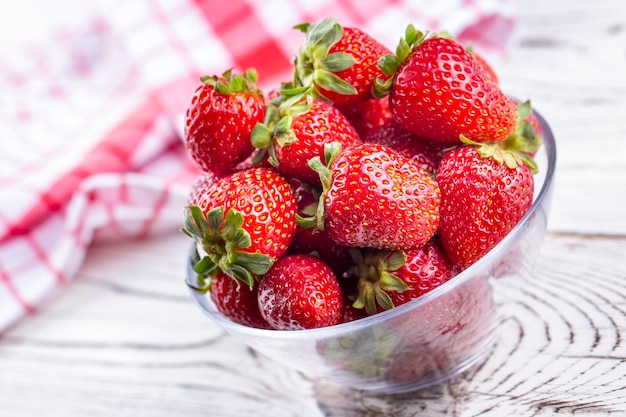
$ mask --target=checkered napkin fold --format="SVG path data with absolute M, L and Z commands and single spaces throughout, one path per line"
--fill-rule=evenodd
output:
M 0 181 L 0 333 L 25 315 L 30 314 L 75 276 L 89 247 L 97 239 L 137 239 L 180 227 L 189 187 L 198 172 L 188 158 L 181 137 L 183 114 L 201 75 L 220 74 L 229 67 L 239 70 L 256 67 L 261 88 L 272 88 L 291 77 L 290 61 L 304 37 L 292 27 L 297 24 L 335 16 L 343 26 L 357 26 L 393 50 L 409 22 L 422 29 L 447 31 L 491 52 L 503 46 L 515 22 L 505 0 L 376 1 L 346 0 L 326 1 L 198 0 L 140 0 L 131 2 L 115 0 L 106 2 L 106 9 L 89 10 L 78 25 L 59 28 L 39 43 L 30 44 L 0 61 Z

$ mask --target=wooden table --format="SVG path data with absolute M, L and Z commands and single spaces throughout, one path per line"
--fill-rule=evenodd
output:
M 244 416 L 477 416 L 626 415 L 626 56 L 626 3 L 622 0 L 519 1 L 520 13 L 519 28 L 506 61 L 497 65 L 503 87 L 514 96 L 532 98 L 535 107 L 551 122 L 558 143 L 558 172 L 550 225 L 532 281 L 506 290 L 509 301 L 499 306 L 509 318 L 501 325 L 495 349 L 484 362 L 454 380 L 423 391 L 395 396 L 358 392 L 307 378 L 255 353 L 221 331 L 200 313 L 191 301 L 182 279 L 189 239 L 177 232 L 150 240 L 94 245 L 78 277 L 34 316 L 25 319 L 0 338 L 0 413 L 4 416 Z

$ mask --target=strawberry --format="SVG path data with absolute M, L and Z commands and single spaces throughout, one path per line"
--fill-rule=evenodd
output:
M 216 307 L 221 313 L 233 321 L 243 325 L 258 328 L 270 329 L 271 327 L 265 320 L 261 314 L 258 306 L 257 297 L 258 286 L 251 288 L 245 285 L 241 285 L 229 276 L 220 272 L 210 280 L 210 296 Z
M 189 205 L 198 205 L 200 200 L 206 189 L 210 186 L 217 180 L 217 176 L 213 172 L 207 171 L 201 171 L 196 177 L 192 184 L 189 192 L 187 201 Z
M 340 111 L 346 116 L 361 138 L 380 127 L 393 118 L 388 104 L 388 96 L 381 98 L 373 98 L 364 100 L 351 104 L 343 106 L 337 106 Z
M 221 176 L 232 172 L 236 165 L 248 158 L 254 149 L 250 140 L 251 132 L 256 123 L 263 121 L 265 113 L 265 103 L 262 95 L 255 85 L 257 77 L 255 70 L 249 70 L 243 75 L 233 74 L 230 70 L 219 76 L 210 76 L 202 77 L 202 82 L 195 91 L 185 117 L 184 136 L 188 153 L 201 169 Z
M 392 381 L 411 381 L 432 372 L 431 376 L 437 378 L 437 372 L 443 372 L 463 362 L 474 359 L 477 351 L 486 346 L 496 315 L 490 286 L 486 279 L 477 275 L 463 282 L 448 291 L 443 291 L 427 303 L 402 315 L 389 327 L 398 342 L 389 356 L 391 362 L 388 367 L 388 379 Z
M 436 175 L 441 191 L 440 221 L 439 234 L 443 248 L 453 263 L 463 267 L 471 265 L 483 256 L 507 235 L 526 213 L 532 204 L 534 187 L 533 171 L 529 166 L 533 166 L 528 157 L 523 157 L 522 154 L 507 150 L 496 144 L 479 144 L 465 141 L 469 143 L 451 151 L 443 158 Z
M 340 276 L 351 266 L 352 260 L 348 248 L 335 242 L 325 230 L 319 230 L 297 226 L 293 241 L 289 249 L 289 253 L 298 254 L 314 254 L 329 264 L 335 273 Z M 297 205 L 297 214 L 302 217 L 306 217 L 315 214 L 315 210 L 321 191 L 311 186 L 296 179 L 291 179 L 289 182 L 293 189 L 296 197 Z
M 345 323 L 357 320 L 362 318 L 367 317 L 367 315 L 364 309 L 360 309 L 355 307 L 350 301 L 344 299 L 344 304 L 341 318 L 339 323 Z
M 368 247 L 383 249 L 411 249 L 423 245 L 436 231 L 439 220 L 439 188 L 430 175 L 414 162 L 381 145 L 365 143 L 340 151 L 336 143 L 326 147 L 326 159 L 328 166 L 323 165 L 318 157 L 311 160 L 311 165 L 320 175 L 323 186 L 323 190 L 315 219 L 306 219 L 299 223 L 308 227 L 315 220 L 315 227 L 322 230 L 326 229 L 334 241 L 347 246 Z
M 363 142 L 374 143 L 386 146 L 409 159 L 417 163 L 429 173 L 433 176 L 448 146 L 442 143 L 421 139 L 401 128 L 395 120 L 391 119 L 362 137 Z
M 196 273 L 203 275 L 213 276 L 220 271 L 244 283 L 250 287 L 254 286 L 255 277 L 266 273 L 274 261 L 285 254 L 294 236 L 295 228 L 296 203 L 294 193 L 286 180 L 268 168 L 253 168 L 223 177 L 208 187 L 198 199 L 198 205 L 189 206 L 186 211 L 183 231 L 200 245 L 206 254 L 195 266 Z
M 252 142 L 255 147 L 266 150 L 269 155 L 269 162 L 275 166 L 277 170 L 286 177 L 295 178 L 313 185 L 319 185 L 319 176 L 309 167 L 308 162 L 313 157 L 323 157 L 324 144 L 334 141 L 341 143 L 346 148 L 362 142 L 357 132 L 344 115 L 332 105 L 324 101 L 307 97 L 294 103 L 291 99 L 284 97 L 279 98 L 280 105 L 276 111 L 269 114 L 274 117 L 256 125 L 252 135 Z
M 310 255 L 298 254 L 300 255 L 287 255 L 278 260 L 263 278 L 259 284 L 258 293 L 258 302 L 261 314 L 272 327 L 279 330 L 292 330 L 317 328 L 337 324 L 341 318 L 343 309 L 343 296 L 335 275 L 329 266 L 317 257 Z
M 420 248 L 412 249 L 405 252 L 406 260 L 405 264 L 396 271 L 395 275 L 407 285 L 407 289 L 401 292 L 395 291 L 390 292 L 389 295 L 394 306 L 401 305 L 413 299 L 421 296 L 436 288 L 449 280 L 459 272 L 449 260 L 440 245 L 438 239 L 433 238 Z
M 516 103 L 505 95 L 497 84 L 493 82 L 488 74 L 472 53 L 468 52 L 461 44 L 449 38 L 433 36 L 429 37 L 409 26 L 406 32 L 406 39 L 402 39 L 395 56 L 388 56 L 381 60 L 381 67 L 389 74 L 394 74 L 393 78 L 376 84 L 380 93 L 389 92 L 389 105 L 394 119 L 406 130 L 421 138 L 452 144 L 459 144 L 461 134 L 476 142 L 495 142 L 504 140 L 515 131 L 517 119 Z
M 526 101 L 518 104 L 518 121 L 516 129 L 514 133 L 508 137 L 501 147 L 508 150 L 524 156 L 526 163 L 531 163 L 531 169 L 535 169 L 533 158 L 543 141 L 542 136 L 542 128 L 541 123 L 536 114 L 532 110 L 530 101 Z
M 458 271 L 448 259 L 439 244 L 437 239 L 433 238 L 422 246 L 405 251 L 385 251 L 368 249 L 363 252 L 352 251 L 356 263 L 355 272 L 359 279 L 358 286 L 358 297 L 353 305 L 357 308 L 365 308 L 367 314 L 373 314 L 379 311 L 387 310 L 419 297 L 451 279 Z
M 359 28 L 349 27 L 343 27 L 337 23 L 335 19 L 324 19 L 313 24 L 307 23 L 295 26 L 306 34 L 306 41 L 299 50 L 295 58 L 295 74 L 296 86 L 308 86 L 315 97 L 326 99 L 339 106 L 355 103 L 372 97 L 372 89 L 376 78 L 389 78 L 378 66 L 378 60 L 383 56 L 390 54 L 390 50 Z
M 499 84 L 499 79 L 494 69 L 484 57 L 475 51 L 469 50 L 473 55 L 477 62 L 480 64 L 487 74 L 491 82 L 495 84 Z

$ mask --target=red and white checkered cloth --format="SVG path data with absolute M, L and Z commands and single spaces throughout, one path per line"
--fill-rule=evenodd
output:
M 197 172 L 187 156 L 181 141 L 182 117 L 200 75 L 220 74 L 228 68 L 258 68 L 261 88 L 275 88 L 280 81 L 291 79 L 290 61 L 304 37 L 291 27 L 298 23 L 336 16 L 344 26 L 358 26 L 393 50 L 408 23 L 424 29 L 445 30 L 481 48 L 502 49 L 515 23 L 507 0 L 397 0 L 375 1 L 349 0 L 133 0 L 111 0 L 87 9 L 84 2 L 75 2 L 86 11 L 77 24 L 60 26 L 39 41 L 0 56 L 0 202 L 0 333 L 19 318 L 31 313 L 75 275 L 93 239 L 133 239 L 180 227 L 188 189 Z

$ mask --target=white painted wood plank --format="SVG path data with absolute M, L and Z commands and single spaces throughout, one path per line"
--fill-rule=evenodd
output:
M 623 137 L 626 129 L 626 56 L 623 49 L 626 44 L 626 1 L 568 1 L 560 0 L 540 1 L 517 1 L 520 13 L 519 23 L 511 53 L 496 66 L 503 88 L 514 96 L 531 99 L 534 105 L 549 121 L 557 139 L 558 158 L 553 210 L 549 228 L 553 231 L 626 234 L 626 226 L 624 204 L 626 200 L 626 142 Z
M 67 287 L 43 312 L 12 329 L 0 342 L 0 409 L 10 411 L 12 416 L 33 416 L 45 409 L 49 416 L 108 415 L 113 408 L 121 415 L 259 415 L 259 408 L 277 416 L 346 415 L 346 410 L 359 416 L 377 410 L 385 415 L 411 416 L 419 409 L 432 415 L 476 416 L 539 416 L 557 413 L 570 414 L 584 410 L 596 415 L 626 412 L 626 341 L 621 334 L 626 327 L 626 239 L 553 234 L 546 239 L 535 275 L 529 282 L 501 281 L 494 283 L 501 316 L 498 343 L 484 363 L 448 383 L 417 393 L 391 397 L 357 392 L 322 381 L 313 381 L 252 351 L 219 330 L 198 311 L 186 294 L 179 265 L 187 250 L 187 237 L 175 235 L 153 240 L 95 247 L 90 253 L 81 276 Z M 167 259 L 157 268 L 146 259 Z
M 276 416 L 313 416 L 320 415 L 311 391 L 311 383 L 306 378 L 252 351 L 220 330 L 194 306 L 184 284 L 183 267 L 190 241 L 182 232 L 154 239 L 96 246 L 90 253 L 79 277 L 65 288 L 41 313 L 22 322 L 0 339 L 0 411 L 14 417 L 40 415 L 44 410 L 47 416 L 112 415 L 147 416 L 231 416 L 257 416 L 260 410 Z

